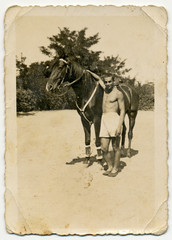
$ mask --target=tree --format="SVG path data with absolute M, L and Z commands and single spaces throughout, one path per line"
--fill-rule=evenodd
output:
M 108 56 L 103 58 L 105 59 L 100 60 L 101 51 L 92 51 L 92 47 L 99 42 L 100 38 L 99 39 L 98 33 L 92 36 L 86 37 L 87 27 L 79 31 L 71 31 L 67 28 L 61 29 L 59 27 L 59 34 L 47 38 L 50 40 L 50 44 L 47 47 L 43 46 L 40 47 L 41 52 L 46 55 L 53 59 L 57 57 L 60 58 L 70 59 L 72 61 L 78 62 L 82 66 L 91 70 L 102 76 L 111 75 L 115 75 L 121 77 L 131 70 L 126 68 L 125 65 L 126 59 L 121 60 L 119 56 L 113 57 L 115 56 Z
M 122 78 L 123 76 L 131 70 L 131 68 L 129 69 L 128 70 L 125 66 L 126 59 L 123 60 L 122 61 L 118 55 L 115 57 L 113 56 L 109 57 L 111 56 L 104 57 L 104 59 L 99 61 L 97 65 L 97 68 L 101 75 L 109 76 L 112 75 L 117 76 Z
M 27 77 L 28 68 L 26 64 L 25 63 L 26 57 L 23 57 L 22 53 L 21 52 L 21 56 L 19 60 L 16 56 L 16 68 L 17 72 L 16 76 L 17 74 L 16 82 L 17 88 L 22 88 L 27 89 L 27 80 L 26 75 Z
M 61 29 L 59 27 L 59 34 L 47 38 L 50 40 L 50 44 L 47 47 L 41 46 L 40 49 L 42 53 L 52 58 L 56 57 L 63 58 L 69 58 L 69 59 L 77 62 L 82 66 L 90 69 L 92 65 L 93 64 L 99 61 L 101 51 L 92 51 L 91 48 L 93 45 L 97 44 L 99 40 L 98 33 L 92 36 L 88 37 L 86 37 L 86 32 L 87 28 L 85 28 L 79 31 L 71 31 L 67 28 Z

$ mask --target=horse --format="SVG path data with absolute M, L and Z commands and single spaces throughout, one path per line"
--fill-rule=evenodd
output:
M 97 160 L 101 161 L 102 159 L 101 143 L 99 137 L 102 111 L 103 95 L 104 91 L 100 84 L 95 80 L 91 74 L 76 62 L 71 62 L 61 58 L 56 60 L 52 66 L 50 76 L 47 82 L 46 87 L 47 92 L 51 92 L 62 89 L 64 87 L 72 87 L 76 95 L 76 108 L 79 115 L 80 115 L 85 135 L 85 149 L 86 161 L 87 163 L 91 155 L 91 149 L 90 145 L 91 137 L 91 125 L 94 124 L 95 134 L 95 143 L 97 151 Z M 133 130 L 138 109 L 138 96 L 136 92 L 133 88 L 128 85 L 124 84 L 119 84 L 118 89 L 122 92 L 124 96 L 125 108 L 125 112 L 129 118 L 129 126 L 128 137 L 129 141 L 128 145 L 127 156 L 130 157 L 131 155 L 131 141 L 133 137 Z M 123 153 L 125 143 L 126 127 L 124 122 L 123 124 L 122 138 L 121 145 L 121 150 Z

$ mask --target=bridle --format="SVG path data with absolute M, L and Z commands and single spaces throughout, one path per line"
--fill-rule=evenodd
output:
M 59 59 L 59 61 L 61 61 L 65 63 L 66 64 L 66 68 L 64 76 L 62 80 L 57 88 L 60 89 L 61 85 L 63 84 L 67 74 L 68 70 L 70 71 L 69 76 L 71 75 L 71 70 L 72 70 L 69 66 L 68 62 L 67 61 L 63 59 Z M 85 70 L 83 70 L 81 75 L 76 79 L 71 82 L 66 83 L 65 86 L 65 87 L 69 87 L 72 86 L 72 85 L 80 80 L 85 72 Z

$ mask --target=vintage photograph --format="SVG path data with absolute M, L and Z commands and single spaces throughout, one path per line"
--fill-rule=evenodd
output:
M 21 234 L 38 234 L 43 235 L 56 234 L 63 235 L 76 234 L 80 235 L 95 234 L 151 234 L 160 235 L 167 231 L 167 215 L 168 186 L 167 161 L 168 154 L 167 143 L 167 112 L 166 108 L 167 58 L 167 13 L 164 8 L 153 6 L 137 7 L 133 6 L 117 7 L 112 6 L 60 7 L 22 7 L 17 6 L 7 9 L 5 23 L 5 52 L 6 128 L 6 210 L 5 215 L 7 232 Z

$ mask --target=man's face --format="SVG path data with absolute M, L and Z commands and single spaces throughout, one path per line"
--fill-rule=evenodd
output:
M 114 83 L 112 79 L 112 77 L 107 77 L 104 79 L 105 87 L 105 91 L 109 92 L 110 91 L 113 89 Z

